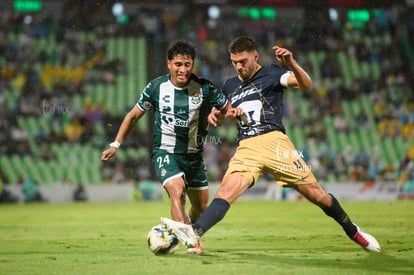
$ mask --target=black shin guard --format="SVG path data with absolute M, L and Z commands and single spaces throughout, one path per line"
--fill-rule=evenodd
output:
M 332 205 L 328 208 L 322 208 L 326 215 L 332 217 L 335 221 L 341 225 L 343 229 L 346 233 L 349 238 L 353 237 L 357 230 L 356 226 L 354 225 L 349 217 L 337 200 L 332 194 L 328 194 L 332 197 Z

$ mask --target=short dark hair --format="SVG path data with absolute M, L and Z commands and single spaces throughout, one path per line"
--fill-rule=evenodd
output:
M 230 44 L 228 48 L 229 52 L 234 54 L 235 53 L 240 53 L 245 51 L 250 52 L 255 51 L 257 50 L 256 43 L 253 38 L 246 36 L 240 36 L 236 38 L 230 43 Z
M 187 55 L 191 57 L 194 61 L 196 55 L 194 47 L 190 42 L 182 40 L 178 40 L 172 44 L 168 50 L 167 55 L 168 60 L 172 60 L 175 56 L 180 55 Z

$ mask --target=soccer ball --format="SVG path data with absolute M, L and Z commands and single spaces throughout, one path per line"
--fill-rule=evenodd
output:
M 153 227 L 152 227 L 147 236 L 148 248 L 156 255 L 173 254 L 179 245 L 179 241 L 174 234 L 167 229 L 165 225 L 159 224 Z

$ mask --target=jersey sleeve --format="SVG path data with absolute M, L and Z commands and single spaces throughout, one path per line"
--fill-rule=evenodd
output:
M 136 105 L 140 110 L 145 112 L 151 109 L 152 105 L 152 98 L 151 96 L 152 84 L 150 81 L 144 89 L 140 96 Z
M 273 76 L 274 81 L 274 85 L 276 86 L 280 85 L 285 88 L 288 88 L 288 78 L 292 75 L 294 75 L 292 71 L 288 70 L 285 69 L 276 64 L 272 64 L 267 68 L 269 73 Z
M 283 74 L 282 75 L 280 78 L 280 82 L 282 86 L 287 88 L 288 86 L 288 79 L 292 74 L 293 76 L 293 72 L 292 71 L 288 71 Z
M 226 96 L 223 92 L 219 90 L 211 83 L 209 83 L 210 100 L 212 107 L 214 107 L 218 109 L 221 109 L 225 107 L 228 101 L 227 97 Z

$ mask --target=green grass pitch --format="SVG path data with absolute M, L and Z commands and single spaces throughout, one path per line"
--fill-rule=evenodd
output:
M 0 205 L 0 274 L 198 274 L 342 274 L 414 274 L 414 201 L 359 202 L 343 201 L 342 205 L 354 221 L 377 238 L 384 250 L 380 253 L 366 252 L 346 237 L 341 228 L 318 208 L 305 201 L 290 202 L 272 201 L 240 201 L 233 205 L 226 217 L 203 237 L 204 255 L 187 255 L 183 244 L 174 255 L 156 256 L 149 251 L 146 244 L 146 234 L 153 225 L 158 224 L 160 215 L 169 217 L 169 201 L 149 202 L 7 205 Z

